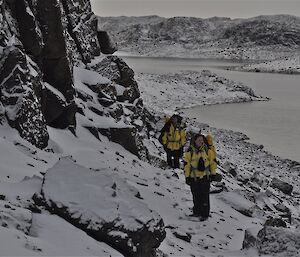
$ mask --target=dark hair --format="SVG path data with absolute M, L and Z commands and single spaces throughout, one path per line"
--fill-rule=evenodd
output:
M 175 114 L 171 116 L 170 120 L 174 119 L 172 118 L 177 118 L 177 122 L 180 123 L 182 122 L 182 117 L 180 115 L 176 114 Z
M 202 137 L 205 144 L 207 146 L 209 145 L 206 137 L 204 137 L 206 136 L 200 133 L 196 134 L 192 137 L 190 144 L 194 146 L 195 147 L 196 147 L 195 142 L 198 137 Z

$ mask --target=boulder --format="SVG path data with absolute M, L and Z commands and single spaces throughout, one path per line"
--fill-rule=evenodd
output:
M 117 51 L 116 45 L 112 42 L 110 37 L 107 31 L 98 31 L 98 35 L 97 33 L 99 43 L 101 48 L 101 52 L 105 54 L 112 54 L 116 51 Z
M 231 163 L 227 161 L 222 165 L 222 168 L 228 173 L 235 177 L 236 175 L 237 177 L 237 167 Z
M 76 126 L 75 119 L 75 115 L 77 111 L 77 105 L 73 101 L 68 103 L 63 95 L 57 90 L 51 86 L 49 84 L 45 83 L 46 86 L 43 91 L 44 95 L 44 102 L 47 107 L 44 112 L 47 124 L 53 127 L 63 129 L 69 126 Z
M 256 241 L 257 231 L 249 228 L 245 230 L 244 239 L 242 245 L 242 249 L 248 249 L 252 247 L 255 247 L 256 245 Z
M 74 163 L 70 158 L 63 158 L 56 163 L 45 175 L 41 195 L 33 197 L 38 204 L 44 204 L 51 213 L 58 215 L 74 225 L 84 231 L 95 239 L 106 243 L 119 251 L 126 256 L 152 256 L 154 250 L 158 247 L 165 237 L 166 234 L 162 218 L 145 204 L 139 200 L 140 194 L 134 187 L 130 186 L 127 182 L 111 172 L 102 170 L 101 172 L 87 169 Z
M 271 182 L 271 187 L 275 188 L 279 190 L 285 194 L 290 195 L 291 195 L 291 194 L 293 190 L 293 186 L 277 178 L 273 178 Z
M 280 227 L 287 227 L 286 223 L 281 219 L 279 218 L 269 218 L 267 221 L 266 219 L 265 226 Z
M 116 56 L 108 56 L 96 64 L 88 65 L 88 68 L 97 72 L 106 77 L 117 84 L 123 87 L 122 94 L 118 94 L 117 100 L 122 102 L 127 101 L 132 103 L 141 96 L 139 90 L 138 85 L 134 78 L 134 71 L 120 58 Z
M 242 192 L 238 190 L 234 190 L 236 191 L 228 192 L 223 192 L 218 195 L 217 198 L 229 205 L 234 209 L 244 215 L 248 217 L 253 217 L 253 214 L 259 211 L 259 207 L 253 202 L 248 200 L 247 198 L 243 196 Z
M 264 226 L 264 228 L 259 231 L 257 237 L 256 246 L 258 250 L 260 255 L 267 255 L 279 257 L 290 257 L 299 256 L 300 250 L 300 232 L 286 228 L 280 227 Z
M 136 129 L 133 127 L 126 127 L 124 128 L 110 128 L 104 129 L 106 128 L 100 128 L 99 131 L 102 134 L 106 136 L 112 141 L 121 145 L 127 150 L 133 154 L 139 156 L 139 150 L 136 141 Z

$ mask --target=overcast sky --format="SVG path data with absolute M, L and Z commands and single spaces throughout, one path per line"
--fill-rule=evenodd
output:
M 288 14 L 295 15 L 300 17 L 300 0 L 91 0 L 93 9 L 96 14 L 100 16 L 132 16 L 157 15 L 165 17 L 184 16 L 202 17 L 203 18 L 215 16 L 237 18 L 252 17 L 264 14 Z

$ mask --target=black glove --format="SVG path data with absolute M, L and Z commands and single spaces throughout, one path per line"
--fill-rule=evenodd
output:
M 191 185 L 193 178 L 189 177 L 187 177 L 186 176 L 185 181 L 187 185 Z
M 210 175 L 210 181 L 221 182 L 222 180 L 222 175 L 220 174 L 216 174 L 214 175 Z

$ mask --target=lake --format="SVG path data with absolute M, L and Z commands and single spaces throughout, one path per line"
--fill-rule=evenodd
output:
M 232 71 L 226 70 L 227 68 L 241 65 L 242 62 L 221 60 L 211 60 L 179 58 L 139 57 L 127 56 L 121 56 L 134 71 L 147 73 L 162 74 L 170 72 L 177 72 L 181 70 L 188 70 L 199 71 L 203 69 L 208 69 L 220 75 L 232 80 L 239 81 L 249 86 L 255 90 L 256 94 L 273 98 L 267 102 L 256 102 L 207 106 L 202 106 L 184 110 L 185 114 L 190 117 L 214 127 L 229 129 L 242 132 L 249 136 L 251 142 L 264 145 L 265 149 L 278 156 L 298 161 L 300 162 L 300 75 L 273 74 L 269 73 L 255 73 Z

